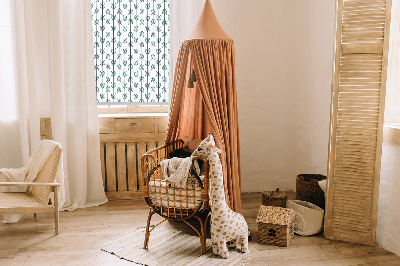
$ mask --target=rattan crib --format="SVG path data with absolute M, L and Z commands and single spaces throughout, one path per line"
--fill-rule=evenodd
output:
M 150 210 L 147 222 L 144 248 L 147 249 L 149 240 L 150 232 L 157 226 L 166 220 L 177 221 L 183 221 L 196 231 L 200 237 L 201 249 L 203 255 L 206 251 L 206 224 L 210 216 L 209 207 L 209 196 L 208 192 L 209 184 L 208 162 L 202 157 L 197 156 L 192 158 L 192 160 L 200 160 L 203 162 L 202 167 L 203 178 L 196 174 L 193 168 L 193 163 L 187 182 L 186 187 L 180 188 L 175 187 L 174 184 L 163 179 L 160 163 L 163 159 L 168 159 L 170 153 L 183 147 L 183 140 L 178 140 L 171 143 L 154 149 L 147 152 L 143 155 L 141 160 L 142 178 L 142 189 L 145 202 L 150 206 Z M 151 216 L 156 213 L 165 218 L 162 222 L 154 226 L 150 229 Z M 200 224 L 200 233 L 190 222 L 191 217 L 197 219 Z

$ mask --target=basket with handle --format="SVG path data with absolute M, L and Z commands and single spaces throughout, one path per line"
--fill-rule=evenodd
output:
M 299 200 L 310 202 L 314 204 L 323 209 L 325 209 L 325 198 L 323 190 L 322 190 L 317 182 L 326 179 L 326 176 L 319 174 L 299 174 L 296 178 L 296 199 Z
M 262 195 L 262 205 L 270 206 L 279 207 L 285 208 L 286 206 L 287 197 L 287 193 L 284 192 L 279 190 L 279 188 L 275 189 L 277 190 L 271 191 L 264 191 Z

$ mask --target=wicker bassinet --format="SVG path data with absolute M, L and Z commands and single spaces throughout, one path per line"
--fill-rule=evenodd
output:
M 206 228 L 207 219 L 210 217 L 209 206 L 209 198 L 208 194 L 209 182 L 208 163 L 203 157 L 197 156 L 192 158 L 192 160 L 201 160 L 203 177 L 198 176 L 192 168 L 187 180 L 186 187 L 177 187 L 172 183 L 164 180 L 160 165 L 161 160 L 168 159 L 170 153 L 183 147 L 183 140 L 176 141 L 149 151 L 144 154 L 141 161 L 142 177 L 142 189 L 145 202 L 150 206 L 150 210 L 147 223 L 144 248 L 148 249 L 148 244 L 150 233 L 158 224 L 150 229 L 150 223 L 152 215 L 156 213 L 165 218 L 164 220 L 179 221 L 183 221 L 195 230 L 200 235 L 201 248 L 202 254 L 205 254 Z M 200 222 L 201 230 L 200 232 L 192 225 L 187 221 L 191 218 L 195 218 Z

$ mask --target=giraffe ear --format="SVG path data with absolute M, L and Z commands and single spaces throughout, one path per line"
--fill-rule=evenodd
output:
M 210 145 L 212 149 L 214 149 L 217 153 L 222 154 L 222 151 L 220 149 L 213 145 Z

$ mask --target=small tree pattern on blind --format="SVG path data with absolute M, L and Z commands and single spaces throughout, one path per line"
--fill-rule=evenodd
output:
M 94 53 L 96 80 L 97 103 L 142 103 L 151 102 L 158 103 L 167 102 L 168 96 L 169 72 L 169 0 L 91 0 L 94 41 Z

